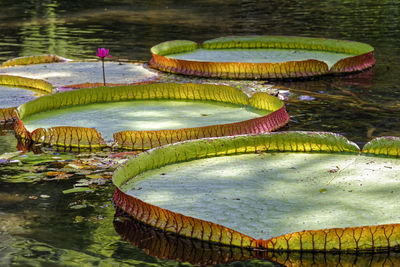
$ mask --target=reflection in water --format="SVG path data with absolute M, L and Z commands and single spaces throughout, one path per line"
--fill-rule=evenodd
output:
M 247 34 L 263 34 L 321 36 L 333 38 L 350 39 L 369 42 L 375 45 L 391 39 L 394 44 L 399 37 L 398 3 L 388 0 L 378 1 L 358 1 L 346 0 L 339 3 L 335 1 L 311 2 L 306 0 L 296 1 L 240 1 L 234 0 L 226 1 L 200 0 L 185 2 L 175 0 L 131 1 L 79 1 L 75 0 L 67 1 L 52 0 L 42 1 L 22 1 L 2 0 L 3 16 L 0 25 L 7 42 L 3 44 L 8 49 L 1 49 L 8 52 L 0 56 L 8 58 L 18 55 L 33 53 L 54 53 L 73 58 L 84 58 L 93 57 L 94 48 L 101 44 L 112 48 L 113 52 L 125 58 L 149 60 L 149 47 L 159 42 L 174 39 L 185 39 L 200 41 L 224 35 Z
M 210 265 L 226 263 L 251 259 L 256 257 L 256 252 L 236 247 L 221 246 L 211 243 L 193 239 L 180 237 L 170 233 L 163 232 L 155 228 L 143 224 L 130 217 L 117 208 L 114 218 L 114 227 L 116 231 L 123 239 L 145 251 L 149 255 L 167 259 L 172 259 L 190 263 L 196 265 Z
M 0 121 L 0 156 L 4 153 L 16 151 L 17 143 L 14 133 L 11 129 L 13 129 L 13 125 L 12 123 L 2 124 Z
M 268 253 L 268 258 L 281 264 L 285 266 L 357 266 L 383 267 L 384 266 L 400 266 L 400 253 L 396 252 L 385 253 L 365 254 L 357 254 L 335 253 L 330 254 L 320 253 Z
M 235 247 L 221 246 L 215 244 L 178 236 L 168 233 L 159 230 L 135 220 L 118 208 L 116 208 L 116 212 L 114 216 L 114 227 L 116 231 L 124 240 L 141 249 L 149 255 L 167 259 L 172 259 L 190 263 L 196 265 L 204 265 L 227 264 L 238 261 L 242 261 L 250 263 L 254 263 L 258 260 L 262 260 L 264 264 L 291 266 L 400 266 L 400 253 L 398 252 L 357 254 L 353 253 L 330 253 L 272 252 L 256 250 L 248 250 Z

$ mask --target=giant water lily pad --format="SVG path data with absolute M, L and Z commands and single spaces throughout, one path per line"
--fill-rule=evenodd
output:
M 275 153 L 250 154 L 212 158 L 170 165 L 138 175 L 132 182 L 121 187 L 124 192 L 151 204 L 179 213 L 217 223 L 258 239 L 266 239 L 292 232 L 315 229 L 384 224 L 400 222 L 400 217 L 397 213 L 400 196 L 400 180 L 398 176 L 400 165 L 397 159 L 382 159 L 374 157 L 334 154 Z
M 207 102 L 189 101 L 151 100 L 149 101 L 128 101 L 94 104 L 82 106 L 76 106 L 43 112 L 29 116 L 23 119 L 25 126 L 29 131 L 33 131 L 38 128 L 46 128 L 71 125 L 81 127 L 95 128 L 102 133 L 103 138 L 108 142 L 112 142 L 114 133 L 127 130 L 142 131 L 160 130 L 188 128 L 238 122 L 268 115 L 271 111 L 261 111 L 247 107 L 230 104 Z
M 15 127 L 16 134 L 24 139 L 35 142 L 66 147 L 91 148 L 101 148 L 107 146 L 107 141 L 114 141 L 114 145 L 124 149 L 146 149 L 178 141 L 207 137 L 222 136 L 273 131 L 285 125 L 289 119 L 282 102 L 276 97 L 263 93 L 258 93 L 249 98 L 238 89 L 228 86 L 192 84 L 142 84 L 144 85 L 109 87 L 103 87 L 84 89 L 45 96 L 25 104 L 19 107 L 20 118 Z
M 103 82 L 101 64 L 100 62 L 84 62 L 66 61 L 68 62 L 26 65 L 22 66 L 16 66 L 0 69 L 0 74 L 4 74 L 24 77 L 28 78 L 45 80 L 53 85 L 53 87 L 61 87 L 72 84 L 91 83 Z M 107 83 L 130 84 L 154 79 L 157 75 L 155 73 L 144 68 L 143 64 L 133 63 L 105 62 L 105 67 Z
M 363 70 L 374 65 L 375 61 L 373 54 L 374 49 L 370 45 L 357 42 L 318 38 L 271 36 L 245 36 L 241 37 L 224 37 L 206 41 L 200 44 L 190 41 L 182 40 L 168 41 L 150 48 L 153 56 L 150 62 L 153 67 L 163 71 L 197 76 L 229 78 L 289 78 L 317 76 L 326 74 L 351 72 Z
M 394 158 L 361 155 L 357 145 L 338 135 L 326 133 L 283 132 L 252 136 L 227 137 L 186 142 L 152 150 L 148 153 L 138 155 L 115 172 L 113 180 L 117 187 L 113 200 L 117 205 L 135 218 L 152 226 L 181 235 L 224 244 L 246 247 L 261 247 L 269 250 L 302 251 L 376 251 L 396 248 L 400 243 L 400 219 L 396 211 L 399 200 L 396 196 L 400 190 L 400 181 L 397 174 L 400 168 L 400 162 Z M 378 154 L 377 140 L 367 146 L 369 154 Z M 398 146 L 399 140 L 392 138 L 393 147 Z M 303 153 L 281 153 L 286 151 Z

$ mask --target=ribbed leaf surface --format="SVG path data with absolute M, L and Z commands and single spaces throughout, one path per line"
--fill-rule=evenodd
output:
M 321 253 L 301 251 L 291 251 L 287 252 L 283 251 L 250 250 L 237 247 L 221 246 L 212 243 L 180 237 L 175 235 L 164 233 L 150 226 L 145 225 L 124 215 L 124 217 L 115 217 L 114 222 L 114 227 L 116 231 L 123 239 L 134 246 L 144 250 L 147 254 L 161 258 L 183 261 L 196 265 L 212 265 L 254 259 L 254 262 L 250 261 L 247 263 L 254 266 L 258 263 L 257 259 L 267 260 L 275 261 L 285 266 L 291 267 L 306 266 L 380 266 L 400 266 L 399 252 L 369 253 L 355 253 L 321 252 Z
M 229 86 L 223 86 L 203 84 L 167 84 L 162 83 L 158 84 L 147 84 L 132 86 L 102 87 L 81 89 L 81 90 L 70 91 L 38 98 L 25 104 L 21 105 L 20 110 L 21 118 L 36 113 L 44 111 L 68 106 L 81 105 L 104 102 L 132 100 L 159 99 L 173 99 L 196 100 L 207 100 L 246 105 L 248 102 L 247 96 L 239 90 Z
M 360 227 L 338 228 L 318 230 L 313 230 L 291 233 L 277 237 L 261 242 L 261 246 L 272 251 L 302 251 L 325 252 L 332 251 L 355 252 L 369 252 L 388 251 L 399 246 L 400 244 L 400 224 L 387 224 L 389 225 L 367 226 Z
M 31 140 L 36 143 L 42 143 L 57 146 L 66 147 L 87 148 L 94 149 L 106 147 L 106 143 L 101 136 L 101 135 L 97 130 L 92 128 L 76 127 L 52 127 L 47 129 L 39 128 L 33 131 L 30 135 Z
M 185 238 L 174 235 L 166 234 L 152 227 L 148 226 L 126 217 L 117 217 L 114 221 L 114 227 L 117 233 L 121 235 L 122 239 L 143 250 L 150 255 L 161 258 L 177 260 L 203 266 L 207 265 L 233 262 L 246 260 L 257 256 L 255 252 L 250 250 L 244 249 L 238 247 L 220 246 L 214 243 L 207 242 Z

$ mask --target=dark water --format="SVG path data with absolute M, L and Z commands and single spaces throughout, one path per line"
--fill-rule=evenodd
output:
M 400 136 L 400 1 L 387 0 L 377 1 L 368 0 L 322 1 L 313 0 L 288 1 L 284 0 L 262 1 L 249 0 L 205 1 L 136 1 L 120 0 L 114 1 L 0 0 L 2 11 L 0 15 L 0 62 L 18 56 L 51 53 L 75 59 L 95 58 L 96 47 L 108 47 L 115 59 L 126 59 L 146 61 L 150 59 L 149 48 L 159 42 L 175 39 L 185 39 L 200 41 L 222 36 L 258 34 L 307 36 L 346 39 L 369 43 L 375 47 L 376 67 L 366 72 L 351 76 L 327 77 L 306 81 L 274 83 L 278 88 L 290 91 L 287 109 L 291 117 L 290 130 L 321 130 L 341 133 L 361 146 L 373 137 L 385 135 Z M 132 242 L 134 246 L 123 240 L 114 229 L 113 222 L 114 210 L 110 205 L 112 189 L 107 187 L 94 193 L 63 195 L 61 191 L 70 187 L 75 181 L 62 181 L 47 183 L 36 183 L 12 182 L 12 178 L 19 173 L 10 173 L 0 166 L 0 197 L 0 265 L 27 266 L 58 266 L 63 264 L 74 266 L 85 264 L 96 266 L 126 265 L 147 266 L 165 266 L 180 265 L 178 261 L 160 259 L 152 256 L 158 248 L 150 246 L 146 253 L 138 247 L 138 242 Z M 0 137 L 0 153 L 13 151 L 16 144 L 10 131 L 5 130 Z M 239 262 L 234 266 L 268 266 L 268 261 L 257 259 Z M 204 260 L 216 248 L 197 251 Z M 380 257 L 366 256 L 362 259 L 380 265 Z M 49 198 L 30 199 L 28 196 L 46 194 Z M 361 259 L 349 258 L 350 263 Z M 154 235 L 145 238 L 158 240 Z

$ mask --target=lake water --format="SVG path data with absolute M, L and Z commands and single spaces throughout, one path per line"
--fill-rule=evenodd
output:
M 288 95 L 287 109 L 292 118 L 287 130 L 330 131 L 343 134 L 361 146 L 374 137 L 386 135 L 400 136 L 400 2 L 388 0 L 300 1 L 274 0 L 270 1 L 236 0 L 218 1 L 214 0 L 188 1 L 169 0 L 163 1 L 106 0 L 94 1 L 60 0 L 28 1 L 0 0 L 2 11 L 0 15 L 0 61 L 20 56 L 48 53 L 75 59 L 94 59 L 98 47 L 109 48 L 115 60 L 149 61 L 150 57 L 149 47 L 164 41 L 176 39 L 186 39 L 200 42 L 212 38 L 231 35 L 287 35 L 344 39 L 365 42 L 375 47 L 376 67 L 366 72 L 349 76 L 324 77 L 305 81 L 273 82 L 275 86 Z M 12 177 L 20 174 L 9 172 L 1 166 L 0 179 L 0 260 L 1 266 L 45 266 L 47 262 L 53 266 L 76 266 L 85 263 L 96 266 L 124 265 L 149 266 L 166 266 L 181 265 L 176 261 L 156 258 L 155 247 L 145 252 L 123 240 L 114 229 L 113 218 L 114 209 L 111 205 L 112 188 L 106 187 L 93 193 L 65 195 L 60 191 L 71 187 L 76 181 L 65 180 L 46 183 L 12 182 Z M 15 151 L 11 132 L 5 129 L 0 137 L 0 153 Z M 266 260 L 241 261 L 237 266 L 270 265 Z M 200 251 L 204 260 L 211 250 Z M 37 199 L 28 198 L 42 195 L 51 196 Z M 369 255 L 357 260 L 368 260 Z

